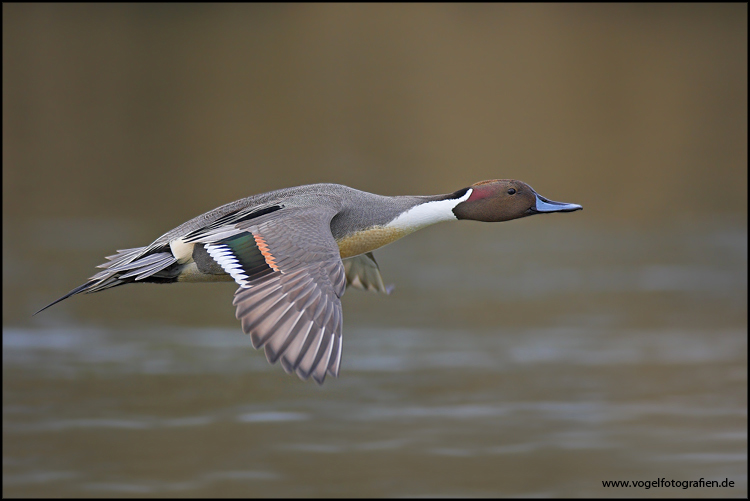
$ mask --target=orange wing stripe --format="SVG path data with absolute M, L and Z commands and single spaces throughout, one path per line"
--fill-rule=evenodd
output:
M 252 233 L 254 238 L 257 246 L 265 260 L 266 264 L 275 271 L 281 271 L 278 267 L 275 261 L 275 257 L 271 253 L 268 247 L 268 245 L 260 234 Z

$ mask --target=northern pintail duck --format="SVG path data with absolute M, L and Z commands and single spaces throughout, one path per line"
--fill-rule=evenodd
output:
M 581 205 L 553 202 L 539 195 L 527 184 L 514 180 L 490 180 L 477 183 L 449 194 L 426 196 L 382 196 L 335 184 L 316 184 L 282 189 L 253 196 L 224 205 L 190 220 L 161 236 L 148 246 L 119 250 L 98 267 L 105 269 L 37 313 L 75 294 L 95 292 L 131 283 L 146 282 L 154 283 L 235 281 L 239 286 L 234 296 L 236 315 L 257 350 L 263 346 L 269 363 L 279 361 L 287 373 L 295 372 L 303 381 L 311 377 L 321 385 L 327 373 L 337 377 L 340 368 L 342 349 L 342 308 L 340 299 L 348 285 L 365 290 L 387 292 L 372 251 L 426 226 L 439 222 L 463 219 L 490 222 L 502 222 L 542 213 L 569 212 L 582 209 Z

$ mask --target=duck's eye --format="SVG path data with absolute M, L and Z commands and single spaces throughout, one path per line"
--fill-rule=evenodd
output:
M 510 195 L 512 195 L 516 193 L 516 190 L 514 188 L 510 188 L 507 193 Z

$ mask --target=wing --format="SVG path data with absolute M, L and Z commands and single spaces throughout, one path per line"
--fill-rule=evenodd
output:
M 345 290 L 346 278 L 338 247 L 331 233 L 330 222 L 336 211 L 327 209 L 291 208 L 235 225 L 238 232 L 230 236 L 204 244 L 207 251 L 240 286 L 235 295 L 236 316 L 241 322 L 244 333 L 249 334 L 254 348 L 264 347 L 268 362 L 275 363 L 278 359 L 287 372 L 295 372 L 303 380 L 311 377 L 321 385 L 327 373 L 337 377 L 340 367 L 342 344 L 342 309 L 340 299 Z
M 362 290 L 390 294 L 395 286 L 391 285 L 385 286 L 380 273 L 379 267 L 371 251 L 357 256 L 345 259 L 343 261 L 346 273 L 347 285 Z

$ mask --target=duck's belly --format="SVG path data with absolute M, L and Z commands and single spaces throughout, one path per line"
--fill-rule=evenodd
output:
M 337 240 L 340 253 L 342 259 L 362 254 L 376 249 L 392 242 L 410 233 L 407 229 L 400 228 L 377 226 Z
M 195 261 L 192 261 L 184 265 L 182 265 L 177 276 L 177 281 L 182 282 L 231 282 L 235 280 L 228 274 L 224 273 L 207 273 L 199 269 L 199 268 Z

